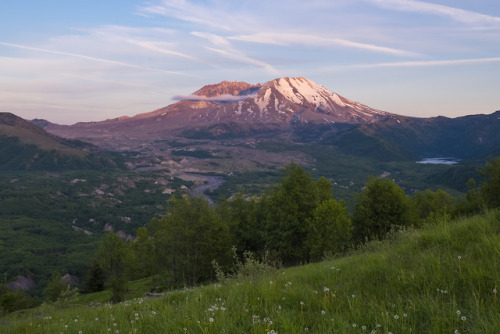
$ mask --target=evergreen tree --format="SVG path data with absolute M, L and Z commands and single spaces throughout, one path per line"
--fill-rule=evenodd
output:
M 484 209 L 485 205 L 481 192 L 477 188 L 476 180 L 474 178 L 470 178 L 467 183 L 468 190 L 466 194 L 457 204 L 453 213 L 455 217 L 459 216 L 476 214 L 480 212 Z
M 58 271 L 54 271 L 52 275 L 51 279 L 48 283 L 44 291 L 44 294 L 45 300 L 53 302 L 57 301 L 57 300 L 62 293 L 68 288 L 68 285 L 66 284 L 62 281 L 60 273 Z
M 84 284 L 84 292 L 89 293 L 103 291 L 105 288 L 105 275 L 103 269 L 96 259 L 94 259 L 91 264 L 86 277 Z
M 486 166 L 481 170 L 481 174 L 484 178 L 484 182 L 481 187 L 480 192 L 488 208 L 500 208 L 500 157 L 499 157 L 486 164 Z

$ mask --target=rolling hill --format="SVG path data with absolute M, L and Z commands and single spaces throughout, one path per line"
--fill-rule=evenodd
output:
M 48 133 L 41 128 L 11 113 L 0 113 L 0 169 L 7 170 L 53 170 L 70 169 L 103 168 L 117 167 L 117 163 L 108 156 L 102 156 L 89 152 L 97 149 L 89 144 L 76 140 L 70 140 L 57 137 Z

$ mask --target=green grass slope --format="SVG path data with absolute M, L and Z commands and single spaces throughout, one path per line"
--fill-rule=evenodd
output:
M 18 138 L 19 144 L 24 145 L 36 145 L 40 150 L 47 151 L 55 150 L 62 154 L 82 158 L 87 154 L 82 151 L 63 144 L 54 137 L 41 128 L 11 113 L 0 113 L 0 136 Z
M 451 222 L 444 222 L 421 229 L 395 233 L 387 241 L 370 244 L 347 257 L 243 278 L 199 288 L 168 292 L 164 297 L 135 299 L 116 305 L 102 305 L 91 308 L 87 305 L 46 305 L 37 309 L 13 314 L 0 320 L 0 332 L 6 333 L 248 333 L 500 333 L 500 304 L 497 294 L 500 284 L 500 212 L 490 212 L 485 215 Z
M 40 150 L 49 151 L 53 150 L 58 151 L 62 154 L 76 157 L 83 158 L 86 154 L 85 152 L 65 145 L 59 142 L 52 137 L 46 133 L 41 133 L 33 131 L 30 129 L 22 128 L 18 128 L 11 126 L 0 124 L 0 134 L 5 137 L 14 137 L 19 139 L 19 144 L 24 145 L 33 145 L 37 146 Z

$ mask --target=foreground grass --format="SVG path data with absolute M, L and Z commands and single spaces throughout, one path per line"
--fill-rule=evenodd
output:
M 445 222 L 395 235 L 388 241 L 369 244 L 362 250 L 348 257 L 273 272 L 240 280 L 230 280 L 224 283 L 169 293 L 165 297 L 149 298 L 138 298 L 116 305 L 107 304 L 91 308 L 87 304 L 58 306 L 44 305 L 36 309 L 15 314 L 0 320 L 0 332 L 7 333 L 305 333 L 500 333 L 500 307 L 496 291 L 500 286 L 500 212 L 491 212 L 482 216 L 451 222 Z

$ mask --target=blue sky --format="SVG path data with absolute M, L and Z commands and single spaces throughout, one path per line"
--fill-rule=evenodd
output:
M 223 80 L 261 83 L 280 77 L 306 77 L 348 98 L 388 112 L 418 117 L 443 116 L 454 117 L 469 114 L 490 113 L 500 109 L 500 0 L 310 0 L 306 1 L 292 0 L 73 0 L 1 0 L 0 5 L 0 112 L 12 112 L 27 119 L 44 118 L 57 123 L 70 124 L 80 121 L 93 121 L 148 112 L 173 103 L 172 96 L 189 94 L 207 84 L 217 83 Z

